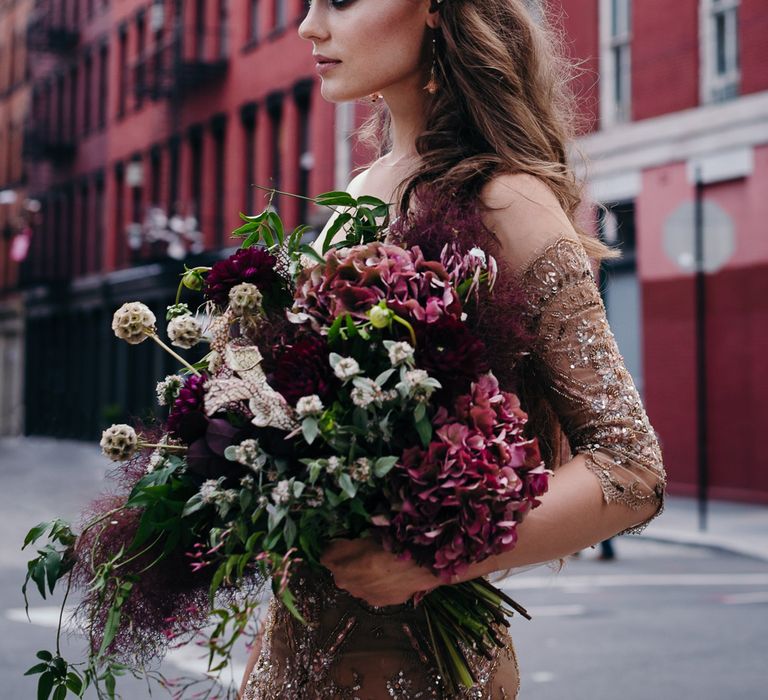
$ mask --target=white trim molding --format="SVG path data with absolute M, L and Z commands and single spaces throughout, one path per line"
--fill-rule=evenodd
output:
M 691 158 L 687 164 L 687 174 L 688 182 L 692 184 L 696 183 L 697 170 L 703 184 L 707 185 L 747 177 L 751 175 L 754 169 L 754 149 L 747 146 Z
M 704 104 L 726 100 L 737 97 L 740 83 L 738 13 L 740 0 L 699 0 L 699 11 L 700 102 Z
M 627 124 L 618 125 L 608 130 L 595 132 L 580 139 L 579 148 L 573 155 L 575 166 L 582 176 L 587 172 L 591 181 L 600 181 L 676 162 L 685 162 L 708 155 L 754 148 L 759 145 L 768 143 L 768 90 L 725 102 L 712 104 Z M 579 151 L 587 158 L 588 168 L 579 162 Z M 742 155 L 742 169 L 745 162 Z

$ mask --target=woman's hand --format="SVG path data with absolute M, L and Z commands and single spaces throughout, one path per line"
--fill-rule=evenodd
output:
M 331 542 L 321 558 L 321 563 L 331 571 L 336 585 L 371 605 L 379 607 L 404 603 L 417 592 L 433 590 L 444 583 L 426 568 L 418 565 L 412 560 L 398 559 L 396 555 L 385 550 L 380 544 L 370 539 L 345 540 L 339 539 Z

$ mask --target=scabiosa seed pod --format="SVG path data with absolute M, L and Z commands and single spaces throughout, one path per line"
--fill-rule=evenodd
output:
M 113 461 L 125 461 L 131 458 L 136 452 L 138 448 L 138 436 L 134 428 L 126 424 L 115 424 L 103 431 L 100 446 L 103 453 Z
M 155 334 L 156 317 L 145 304 L 138 302 L 129 302 L 124 304 L 113 314 L 112 329 L 117 337 L 131 344 L 138 344 L 142 342 L 151 334 Z
M 191 315 L 185 315 L 173 318 L 169 323 L 167 327 L 167 333 L 173 345 L 186 349 L 194 347 L 202 339 L 203 331 L 201 323 Z
M 248 282 L 243 282 L 233 287 L 229 292 L 229 307 L 236 316 L 241 316 L 247 313 L 258 313 L 261 309 L 263 297 L 257 286 Z

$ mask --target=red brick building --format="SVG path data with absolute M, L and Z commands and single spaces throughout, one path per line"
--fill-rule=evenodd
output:
M 329 105 L 321 99 L 308 45 L 296 36 L 304 0 L 8 0 L 0 5 L 0 82 L 13 54 L 18 86 L 12 94 L 26 95 L 27 117 L 9 119 L 9 96 L 0 89 L 0 148 L 11 141 L 25 152 L 23 172 L 15 154 L 15 176 L 0 162 L 0 191 L 20 189 L 16 202 L 40 202 L 40 212 L 13 220 L 32 227 L 31 245 L 18 277 L 7 250 L 16 233 L 5 236 L 0 281 L 9 315 L 19 317 L 19 289 L 23 290 L 27 367 L 23 406 L 26 432 L 90 438 L 105 420 L 140 414 L 152 403 L 150 375 L 161 373 L 165 360 L 152 347 L 126 348 L 110 339 L 109 318 L 115 306 L 131 297 L 151 301 L 159 317 L 174 288 L 180 259 L 205 260 L 227 245 L 239 211 L 260 210 L 264 198 L 251 184 L 310 194 L 342 186 L 362 157 L 347 138 L 365 108 Z M 576 84 L 585 125 L 581 147 L 591 161 L 588 172 L 592 197 L 608 207 L 600 219 L 604 237 L 621 244 L 625 257 L 604 270 L 604 286 L 611 323 L 663 443 L 673 491 L 693 492 L 697 463 L 694 283 L 692 247 L 697 176 L 701 183 L 706 265 L 707 433 L 713 495 L 768 501 L 767 461 L 757 442 L 761 426 L 768 424 L 768 373 L 759 350 L 766 348 L 768 245 L 760 227 L 766 219 L 768 173 L 768 8 L 764 0 L 549 0 L 548 12 L 564 26 L 570 51 L 583 68 Z M 277 204 L 290 225 L 319 216 L 296 199 L 282 198 Z M 14 13 L 15 40 L 6 29 L 8 12 Z M 175 213 L 176 234 L 162 224 Z M 0 395 L 8 391 L 0 371 Z

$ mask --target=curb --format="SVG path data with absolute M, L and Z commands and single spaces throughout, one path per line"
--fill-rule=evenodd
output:
M 742 543 L 735 543 L 728 538 L 669 530 L 658 529 L 651 533 L 645 533 L 630 536 L 634 538 L 665 543 L 682 545 L 707 549 L 745 557 L 761 561 L 768 562 L 768 546 L 752 546 Z

